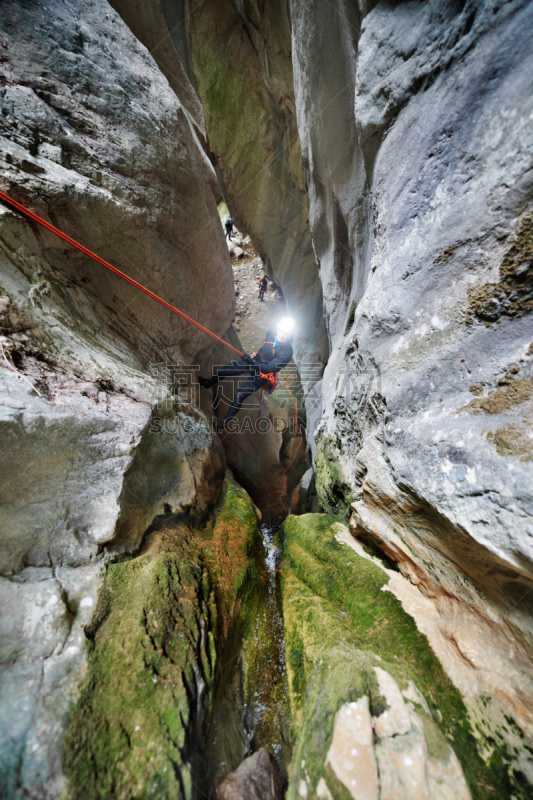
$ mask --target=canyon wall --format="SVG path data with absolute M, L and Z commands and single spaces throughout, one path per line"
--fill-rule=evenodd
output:
M 295 341 L 295 354 L 303 384 L 310 387 L 321 373 L 327 356 L 327 341 L 322 310 L 323 298 L 309 226 L 305 180 L 296 117 L 291 58 L 290 22 L 287 2 L 283 0 L 265 4 L 210 0 L 200 6 L 187 2 L 184 29 L 197 91 L 204 108 L 210 149 L 230 211 L 239 230 L 245 231 L 262 257 L 267 273 L 282 286 L 289 313 L 299 319 L 299 334 Z
M 219 496 L 226 459 L 207 419 L 191 404 L 192 396 L 175 397 L 166 364 L 209 364 L 217 355 L 206 336 L 43 229 L 3 205 L 0 209 L 1 513 L 1 591 L 0 793 L 4 797 L 57 797 L 65 786 L 61 754 L 64 728 L 86 660 L 87 631 L 106 572 L 106 549 L 133 550 L 155 516 L 209 512 Z M 149 54 L 106 1 L 85 2 L 82 16 L 71 3 L 59 0 L 48 5 L 4 2 L 0 11 L 0 87 L 1 187 L 7 193 L 223 337 L 233 321 L 234 295 L 231 265 L 216 206 L 217 179 L 201 143 L 201 107 L 191 107 L 189 86 L 184 79 L 183 105 Z
M 532 716 L 531 424 L 532 420 L 531 235 L 531 46 L 528 34 L 533 9 L 530 3 L 381 3 L 353 15 L 353 4 L 338 3 L 326 16 L 322 3 L 292 3 L 293 45 L 298 122 L 309 185 L 310 222 L 322 280 L 331 351 L 323 380 L 321 421 L 315 430 L 318 497 L 323 507 L 350 516 L 353 532 L 386 554 L 434 602 L 433 645 L 465 698 L 487 758 L 503 756 L 518 787 L 533 779 L 533 767 L 523 734 L 531 746 Z M 339 74 L 345 74 L 350 106 L 341 113 L 319 113 L 344 86 Z M 352 259 L 340 273 L 335 253 L 337 237 L 344 235 Z M 349 296 L 350 305 L 340 306 L 339 295 Z
M 533 780 L 530 746 L 533 733 L 531 515 L 532 458 L 531 147 L 532 4 L 526 1 L 366 2 L 291 0 L 290 4 L 269 4 L 215 0 L 190 11 L 186 23 L 191 63 L 205 115 L 209 143 L 235 217 L 252 236 L 281 283 L 305 337 L 314 326 L 317 344 L 306 349 L 316 363 L 324 340 L 315 321 L 318 296 L 309 291 L 319 275 L 328 343 L 328 365 L 305 381 L 305 354 L 296 352 L 308 398 L 308 420 L 315 465 L 314 481 L 319 508 L 350 520 L 353 534 L 396 563 L 431 603 L 432 645 L 468 705 L 472 725 L 487 760 L 501 758 L 518 793 Z M 276 220 L 297 196 L 300 209 L 281 230 Z M 306 258 L 307 242 L 299 232 L 308 221 L 314 257 Z M 303 181 L 296 160 L 295 113 L 303 166 Z M 283 248 L 288 242 L 306 242 L 287 258 Z M 289 67 L 288 26 L 291 30 L 292 78 Z
M 315 470 L 298 492 L 299 506 L 328 513 L 287 522 L 282 573 L 294 751 L 288 796 L 356 797 L 351 769 L 342 764 L 344 742 L 362 736 L 370 796 L 424 796 L 477 796 L 529 797 L 533 781 L 532 472 L 533 395 L 531 141 L 532 4 L 523 0 L 358 0 L 275 0 L 86 2 L 81 15 L 65 0 L 43 6 L 6 0 L 0 9 L 1 188 L 236 346 L 234 280 L 216 206 L 222 192 L 239 228 L 249 234 L 271 276 L 279 281 L 300 329 L 295 354 L 304 387 Z M 223 476 L 227 457 L 198 406 L 193 368 L 186 385 L 174 386 L 168 366 L 182 362 L 206 369 L 228 357 L 198 331 L 37 226 L 2 205 L 0 236 L 2 431 L 1 791 L 7 798 L 54 798 L 68 790 L 125 797 L 156 780 L 155 795 L 195 796 L 215 672 L 253 567 L 258 529 L 250 499 Z M 230 456 L 241 472 L 273 486 L 280 478 L 278 434 L 258 455 L 249 439 Z M 419 794 L 397 763 L 399 753 L 426 776 Z M 242 730 L 235 737 L 232 770 L 247 751 Z M 125 646 L 128 680 L 122 680 L 118 643 Z M 350 728 L 352 710 L 365 721 L 360 734 Z M 142 703 L 148 729 L 128 711 Z M 273 471 L 267 479 L 262 459 L 266 452 Z

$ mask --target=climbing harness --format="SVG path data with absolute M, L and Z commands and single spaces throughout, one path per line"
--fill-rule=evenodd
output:
M 270 396 L 279 386 L 279 378 L 278 374 L 273 372 L 267 373 L 260 373 L 262 379 L 268 381 L 268 385 L 261 387 L 261 397 L 264 388 Z M 265 340 L 264 344 L 271 344 L 273 347 L 273 353 L 272 357 L 274 357 L 275 352 L 275 348 L 277 345 L 277 340 L 274 342 L 267 341 Z M 255 352 L 251 354 L 251 358 L 258 354 Z
M 106 268 L 182 318 L 230 349 L 242 356 L 245 354 L 197 322 L 121 271 L 61 231 L 21 204 L 16 201 L 0 190 L 0 199 L 45 228 Z
M 279 377 L 277 373 L 261 373 L 261 378 L 269 383 L 263 387 L 269 395 L 278 388 L 279 384 Z

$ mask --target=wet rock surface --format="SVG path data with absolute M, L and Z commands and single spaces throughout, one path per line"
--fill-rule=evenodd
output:
M 217 788 L 215 795 L 215 800 L 277 800 L 283 796 L 283 786 L 280 774 L 274 760 L 266 749 L 262 749 L 246 759 L 236 771 L 225 778 Z
M 0 243 L 1 520 L 2 646 L 0 793 L 7 798 L 56 798 L 66 789 L 61 752 L 65 726 L 87 658 L 85 629 L 93 615 L 111 541 L 122 549 L 135 547 L 156 515 L 197 507 L 200 512 L 213 504 L 219 492 L 225 460 L 206 419 L 196 411 L 174 402 L 171 384 L 161 377 L 161 364 L 194 363 L 211 355 L 205 336 L 186 331 L 174 316 L 52 235 L 2 205 Z M 214 173 L 202 147 L 196 125 L 143 46 L 106 2 L 94 0 L 79 10 L 60 0 L 47 5 L 4 2 L 0 23 L 1 189 L 145 285 L 224 335 L 234 318 L 231 267 L 216 208 Z M 150 440 L 150 426 L 164 415 L 167 432 Z M 138 463 L 143 462 L 144 479 L 139 480 Z M 164 401 L 166 411 L 151 412 Z M 187 432 L 176 431 L 185 420 Z
M 236 5 L 228 1 L 209 0 L 200 7 L 188 2 L 184 25 L 187 35 L 190 63 L 204 111 L 211 149 L 216 158 L 218 175 L 233 218 L 238 228 L 250 235 L 253 244 L 264 259 L 268 275 L 282 286 L 289 313 L 302 321 L 295 347 L 297 362 L 312 364 L 303 380 L 313 385 L 327 357 L 327 338 L 322 312 L 322 292 L 309 228 L 307 195 L 297 125 L 291 56 L 291 23 L 288 3 L 281 0 L 262 5 L 246 2 Z
M 236 477 L 271 521 L 275 516 L 279 524 L 286 515 L 293 487 L 306 469 L 308 460 L 305 436 L 305 414 L 303 390 L 296 363 L 292 360 L 279 374 L 279 387 L 272 394 L 256 392 L 245 401 L 235 420 L 235 427 L 225 431 L 221 438 L 229 465 Z M 271 281 L 263 302 L 258 299 L 258 283 L 264 273 L 261 258 L 247 237 L 234 228 L 232 239 L 227 242 L 231 258 L 235 284 L 236 308 L 234 327 L 243 350 L 248 353 L 256 352 L 263 342 L 266 332 L 275 330 L 280 320 L 288 314 L 282 291 Z M 220 384 L 220 406 L 219 417 L 223 416 L 239 382 L 230 379 Z M 228 218 L 227 208 L 222 203 L 219 207 L 222 223 Z M 235 253 L 238 244 L 242 254 Z M 295 403 L 298 415 L 295 422 Z
M 96 612 L 87 632 L 91 642 L 87 673 L 66 734 L 64 761 L 69 783 L 68 797 L 91 798 L 98 796 L 128 797 L 142 795 L 148 785 L 152 796 L 191 798 L 208 791 L 206 761 L 212 755 L 205 751 L 219 660 L 234 623 L 235 612 L 259 579 L 253 556 L 262 544 L 256 518 L 249 496 L 228 476 L 215 515 L 200 529 L 171 518 L 159 521 L 158 529 L 147 535 L 137 556 L 108 565 Z

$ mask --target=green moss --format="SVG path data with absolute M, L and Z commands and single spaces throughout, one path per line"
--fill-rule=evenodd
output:
M 220 673 L 217 691 L 217 704 L 211 726 L 208 749 L 211 759 L 225 765 L 224 770 L 213 775 L 214 783 L 227 772 L 237 768 L 250 749 L 254 751 L 265 746 L 274 752 L 282 770 L 289 760 L 289 728 L 290 720 L 288 690 L 285 669 L 281 599 L 275 577 L 267 571 L 262 540 L 252 536 L 248 552 L 254 556 L 253 564 L 258 573 L 253 581 L 247 580 L 246 596 L 239 605 L 220 659 L 224 666 Z M 243 719 L 248 736 L 244 736 Z
M 529 379 L 517 379 L 512 376 L 508 378 L 503 379 L 504 383 L 496 388 L 485 397 L 477 397 L 467 405 L 458 410 L 460 411 L 465 410 L 475 413 L 484 413 L 488 415 L 492 415 L 501 414 L 527 401 L 531 396 L 533 392 L 533 381 Z
M 306 679 L 305 668 L 305 657 L 303 645 L 303 641 L 299 635 L 297 630 L 293 629 L 288 637 L 287 648 L 291 685 L 290 689 L 293 703 L 297 708 L 303 707 L 305 696 Z
M 190 21 L 191 51 L 193 59 L 198 93 L 204 109 L 211 148 L 225 165 L 225 180 L 230 186 L 236 183 L 246 187 L 246 198 L 253 208 L 258 207 L 259 196 L 263 182 L 262 171 L 266 158 L 270 155 L 267 145 L 272 142 L 269 132 L 271 113 L 267 94 L 259 84 L 249 61 L 254 59 L 253 51 L 248 51 L 248 41 L 225 48 L 223 40 L 214 29 L 208 15 L 193 14 Z
M 447 763 L 450 755 L 450 745 L 443 733 L 438 726 L 435 720 L 425 709 L 418 705 L 417 709 L 417 713 L 424 725 L 424 732 L 428 750 L 428 755 L 431 759 Z
M 152 787 L 156 787 L 151 796 L 162 797 L 170 793 L 182 798 L 182 789 L 174 773 L 173 764 L 178 764 L 184 772 L 188 770 L 183 755 L 189 712 L 187 672 L 191 675 L 195 655 L 189 637 L 195 638 L 191 603 L 186 589 L 197 589 L 196 577 L 187 565 L 188 546 L 184 548 L 179 534 L 175 534 L 174 554 L 158 557 L 147 554 L 131 561 L 108 566 L 103 603 L 109 609 L 94 636 L 94 642 L 89 658 L 89 670 L 80 699 L 74 711 L 65 744 L 65 771 L 71 782 L 72 796 L 77 798 L 148 797 Z
M 434 259 L 433 263 L 435 264 L 444 263 L 448 261 L 454 253 L 458 246 L 457 244 L 448 247 L 440 254 Z
M 487 433 L 487 441 L 494 446 L 499 455 L 503 457 L 509 457 L 513 456 L 524 462 L 533 461 L 533 442 L 529 436 L 530 428 L 515 424 L 509 424 L 496 430 Z
M 251 591 L 258 576 L 252 557 L 261 539 L 251 502 L 245 492 L 232 482 L 227 480 L 212 528 L 197 532 L 184 524 L 149 534 L 139 555 L 109 565 L 93 622 L 88 632 L 91 641 L 86 678 L 81 688 L 80 699 L 73 710 L 64 745 L 64 768 L 70 781 L 69 796 L 78 800 L 148 798 L 190 798 L 192 782 L 203 788 L 207 774 L 201 762 L 202 732 L 210 719 L 217 662 L 232 623 L 234 608 Z
M 352 491 L 340 465 L 338 458 L 336 457 L 334 443 L 331 437 L 323 437 L 319 441 L 315 457 L 315 482 L 320 508 L 327 513 L 336 514 L 348 520 L 352 510 L 350 505 L 354 500 Z
M 503 317 L 519 317 L 533 310 L 533 287 L 532 283 L 533 273 L 531 266 L 533 259 L 533 215 L 528 215 L 521 220 L 516 234 L 500 265 L 500 280 L 495 283 L 491 282 L 469 288 L 468 297 L 467 322 L 472 323 L 476 317 L 491 323 Z
M 282 576 L 287 655 L 293 716 L 297 723 L 295 753 L 288 797 L 295 797 L 296 788 L 303 774 L 299 766 L 303 758 L 313 787 L 325 773 L 324 761 L 331 737 L 335 713 L 341 705 L 367 693 L 374 716 L 384 709 L 385 700 L 379 694 L 373 667 L 379 666 L 391 674 L 404 690 L 411 679 L 425 699 L 431 714 L 416 709 L 422 720 L 431 757 L 446 761 L 449 741 L 460 761 L 474 799 L 495 796 L 485 787 L 500 784 L 502 779 L 480 757 L 464 703 L 423 635 L 392 593 L 383 590 L 389 579 L 381 569 L 335 538 L 338 517 L 322 514 L 309 514 L 296 517 L 289 516 L 284 524 L 285 542 Z M 307 692 L 302 698 L 304 679 Z

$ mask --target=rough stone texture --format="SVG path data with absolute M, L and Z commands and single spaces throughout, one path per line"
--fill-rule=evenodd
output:
M 207 419 L 195 406 L 168 399 L 156 407 L 125 476 L 118 502 L 120 507 L 120 513 L 114 532 L 113 545 L 129 548 L 137 546 L 153 519 L 162 512 L 175 514 L 188 511 L 205 512 L 214 506 L 218 498 L 225 467 L 224 450 Z
M 321 289 L 307 223 L 307 205 L 294 108 L 288 3 L 269 4 L 260 10 L 248 2 L 237 9 L 229 2 L 190 3 L 116 1 L 112 3 L 135 34 L 146 45 L 187 110 L 198 138 L 204 143 L 204 114 L 185 73 L 190 74 L 209 117 L 205 125 L 209 139 L 205 146 L 212 158 L 238 229 L 250 232 L 267 270 L 278 282 L 282 275 L 290 313 L 302 318 L 296 350 L 304 382 L 313 385 L 321 371 L 326 352 Z M 280 440 L 276 432 L 262 436 L 262 454 L 256 458 L 255 409 L 250 414 L 240 413 L 241 426 L 238 436 L 223 437 L 228 463 L 241 483 L 260 501 L 265 483 L 272 488 L 270 499 L 282 514 L 286 506 L 280 459 Z M 204 362 L 206 369 L 225 363 L 231 355 L 220 349 Z M 227 301 L 225 291 L 216 299 L 222 308 Z M 229 335 L 230 342 L 239 347 L 238 337 Z M 229 251 L 238 254 L 235 246 L 228 242 Z M 218 196 L 221 187 L 217 184 L 213 189 Z M 271 65 L 265 74 L 261 71 L 266 64 Z M 210 411 L 206 401 L 202 409 Z
M 327 343 L 322 312 L 322 291 L 309 230 L 306 190 L 296 120 L 291 55 L 289 4 L 283 0 L 265 3 L 208 0 L 200 6 L 192 1 L 185 3 L 185 22 L 189 55 L 198 93 L 204 108 L 209 143 L 229 209 L 239 229 L 249 234 L 271 277 L 282 284 L 289 311 L 299 322 L 299 335 L 295 343 L 296 358 L 304 385 L 311 387 L 320 376 L 327 353 Z
M 185 37 L 184 20 L 180 18 L 179 3 L 175 4 L 176 8 L 173 13 L 169 3 L 156 0 L 135 0 L 113 0 L 109 3 L 121 16 L 135 35 L 147 48 L 191 119 L 197 130 L 203 146 L 205 146 L 205 121 L 202 107 L 197 95 L 189 79 L 187 70 L 188 59 L 182 43 Z M 212 183 L 216 195 L 221 194 L 216 178 Z
M 176 798 L 180 800 L 207 795 L 211 750 L 206 751 L 206 738 L 213 704 L 215 677 L 239 607 L 254 590 L 259 577 L 253 560 L 262 541 L 250 497 L 228 476 L 218 508 L 202 529 L 176 521 L 171 515 L 147 536 L 137 556 L 109 564 L 96 612 L 87 632 L 91 640 L 86 679 L 82 682 L 79 700 L 72 712 L 64 746 L 65 771 L 70 780 L 66 797 L 75 800 L 89 800 L 96 797 L 129 798 L 133 797 Z
M 161 77 L 154 62 L 103 0 L 86 2 L 82 19 L 66 1 L 43 5 L 3 2 L 0 77 L 3 186 L 114 263 L 222 334 L 229 331 L 235 309 L 229 261 L 212 196 L 213 169 L 201 146 L 202 120 L 184 73 L 195 82 L 203 102 L 210 145 L 233 215 L 256 244 L 270 272 L 279 279 L 303 333 L 297 350 L 314 438 L 316 494 L 322 508 L 351 520 L 352 531 L 397 563 L 426 597 L 396 588 L 432 645 L 467 705 L 462 724 L 474 733 L 501 796 L 525 797 L 531 791 L 532 771 L 531 480 L 532 361 L 531 306 L 531 4 L 525 0 L 411 0 L 403 2 L 291 0 L 293 84 L 288 3 L 229 2 L 185 3 L 116 3 L 139 38 L 152 48 L 163 33 L 157 60 L 175 91 Z M 28 525 L 28 551 L 11 541 L 7 552 L 18 570 L 33 547 L 42 544 L 44 588 L 8 590 L 26 610 L 28 591 L 40 599 L 50 642 L 36 641 L 36 651 L 53 660 L 70 623 L 61 605 L 55 610 L 57 571 L 96 556 L 99 535 L 108 537 L 119 506 L 117 492 L 147 418 L 154 384 L 146 375 L 149 362 L 184 359 L 210 367 L 216 354 L 202 338 L 49 236 L 2 208 L 0 309 L 9 371 L 6 419 L 22 463 L 30 424 L 63 426 L 52 443 L 51 487 L 32 464 L 51 533 Z M 26 659 L 9 671 L 5 694 L 10 710 L 15 686 L 25 699 L 13 729 L 13 757 L 24 792 L 43 781 L 43 762 L 31 761 L 31 735 L 25 739 L 33 707 L 54 707 L 43 699 L 40 665 L 23 644 Z M 385 794 L 406 782 L 405 772 L 393 769 L 395 746 L 424 748 L 416 722 L 408 733 L 382 738 L 375 748 Z M 330 733 L 339 709 L 369 694 L 361 677 L 380 665 L 349 653 L 357 698 L 325 692 Z M 146 500 L 178 509 L 190 504 L 192 484 L 179 450 L 180 475 Z M 44 394 L 39 400 L 14 373 L 17 365 L 40 386 L 60 386 L 64 373 L 72 384 L 73 414 Z M 449 780 L 461 796 L 452 755 L 434 773 L 425 761 L 426 787 L 433 794 Z M 320 799 L 332 796 L 333 772 L 316 771 L 312 783 Z M 75 420 L 84 460 L 54 444 L 62 435 L 67 446 Z M 306 375 L 309 362 L 326 358 L 322 297 L 329 344 L 329 366 Z M 59 791 L 57 761 L 48 755 L 48 792 Z M 93 497 L 56 478 L 90 488 L 97 452 L 101 457 Z M 324 626 L 329 630 L 351 601 L 352 585 Z M 12 474 L 8 447 L 1 475 L 24 486 L 24 470 Z M 207 466 L 202 445 L 197 458 L 208 484 L 218 465 Z M 304 797 L 311 784 L 299 760 L 298 792 Z M 386 668 L 403 693 L 411 691 L 405 676 Z M 330 662 L 344 678 L 348 669 L 341 651 Z M 330 686 L 319 666 L 313 673 L 314 686 Z M 125 492 L 125 518 L 138 508 Z M 301 619 L 292 629 L 313 638 Z M 10 520 L 21 520 L 15 497 Z M 376 710 L 376 731 L 387 727 Z M 90 385 L 86 404 L 80 379 Z M 321 759 L 329 749 L 317 738 Z M 41 582 L 31 572 L 27 587 Z M 80 496 L 79 512 L 68 500 Z M 37 355 L 49 366 L 31 365 Z M 144 520 L 130 538 L 138 541 Z
M 487 759 L 503 750 L 514 782 L 523 787 L 533 780 L 533 771 L 522 734 L 531 742 L 533 730 L 531 591 L 532 474 L 531 191 L 531 4 L 525 0 L 368 2 L 290 0 L 295 107 L 304 168 L 312 243 L 320 274 L 329 343 L 329 360 L 322 382 L 308 381 L 307 417 L 315 459 L 317 496 L 322 508 L 348 519 L 355 501 L 354 530 L 387 555 L 432 598 L 456 657 L 471 664 L 471 681 L 460 681 L 474 722 L 485 739 Z M 268 213 L 273 206 L 267 177 L 254 182 L 253 161 L 267 165 L 270 137 L 293 142 L 290 80 L 280 83 L 284 117 L 265 102 L 278 75 L 287 73 L 285 8 L 278 8 L 276 37 L 268 23 L 271 6 L 211 2 L 191 15 L 189 47 L 211 141 L 234 213 L 251 233 L 268 228 L 259 249 L 269 255 L 299 238 L 301 216 L 294 215 L 280 242 L 275 221 L 258 219 L 257 207 Z M 291 303 L 292 276 L 302 297 L 307 297 L 306 275 L 314 281 L 314 265 L 297 256 L 278 278 Z M 293 191 L 291 147 L 277 153 L 268 171 Z M 305 339 L 316 304 L 314 298 L 301 308 Z M 275 273 L 284 258 L 271 255 Z M 251 186 L 269 188 L 251 198 Z
M 87 3 L 81 20 L 67 4 L 59 0 L 50 7 L 4 3 L 2 11 L 4 89 L 2 125 L 5 187 L 91 249 L 221 335 L 231 326 L 234 304 L 230 262 L 210 186 L 213 181 L 213 170 L 177 97 L 143 46 L 136 40 L 118 16 L 103 0 Z M 11 263 L 10 285 L 4 285 L 11 299 L 38 319 L 61 305 L 63 323 L 69 321 L 95 345 L 113 346 L 129 364 L 165 361 L 195 363 L 202 351 L 212 350 L 204 334 L 157 305 L 62 242 L 8 212 L 3 230 L 3 251 Z
M 295 744 L 289 778 L 288 799 L 312 797 L 363 800 L 418 798 L 486 798 L 509 795 L 510 783 L 500 763 L 483 764 L 466 708 L 424 636 L 417 629 L 418 620 L 398 589 L 388 587 L 391 574 L 418 592 L 404 579 L 364 553 L 338 518 L 318 513 L 288 517 L 284 524 L 285 541 L 282 579 L 289 687 Z
M 0 378 L 3 398 L 1 428 L 3 441 L 2 478 L 0 491 L 2 540 L 1 574 L 17 573 L 25 566 L 42 566 L 81 565 L 96 557 L 101 547 L 113 537 L 119 511 L 119 501 L 124 476 L 150 416 L 150 405 L 119 393 L 103 391 L 99 386 L 79 379 L 73 375 L 28 358 L 24 375 L 31 375 L 43 393 L 40 397 L 12 371 L 0 369 Z
M 302 388 L 296 364 L 292 361 L 278 374 L 280 385 L 271 396 L 263 391 L 261 409 L 259 404 L 260 392 L 251 396 L 238 414 L 239 434 L 229 432 L 222 437 L 228 464 L 239 482 L 265 511 L 271 520 L 277 515 L 281 521 L 286 514 L 288 497 L 307 465 L 307 450 L 305 441 L 301 442 L 295 422 L 295 402 L 298 409 L 300 425 L 305 418 Z M 264 273 L 259 258 L 248 237 L 234 231 L 233 236 L 246 250 L 245 258 L 232 257 L 237 303 L 235 327 L 242 347 L 247 353 L 256 352 L 267 331 L 275 328 L 279 320 L 287 315 L 286 303 L 281 293 L 271 284 L 263 302 L 258 301 L 258 281 Z M 225 412 L 225 402 L 232 400 L 235 382 L 230 380 L 221 385 L 223 401 L 220 416 Z M 229 215 L 222 203 L 219 207 L 222 221 Z
M 66 783 L 62 774 L 61 747 L 65 723 L 71 704 L 76 698 L 76 680 L 85 661 L 85 627 L 90 621 L 97 603 L 97 594 L 103 578 L 104 568 L 101 564 L 74 567 L 27 567 L 11 579 L 0 578 L 1 619 L 0 634 L 2 638 L 0 694 L 0 790 L 4 798 L 57 798 L 65 788 Z
M 217 788 L 215 795 L 215 800 L 280 800 L 283 796 L 283 784 L 275 761 L 266 748 L 263 748 L 244 760 L 237 770 L 226 777 Z
M 450 648 L 469 666 L 458 685 L 465 694 L 473 722 L 485 740 L 485 757 L 504 755 L 517 792 L 533 781 L 530 753 L 533 716 L 531 594 L 532 589 L 531 354 L 531 149 L 532 4 L 527 2 L 420 2 L 363 4 L 291 0 L 296 109 L 309 195 L 309 219 L 320 270 L 331 350 L 323 380 L 321 408 L 315 410 L 316 482 L 321 507 L 347 517 L 355 500 L 354 531 L 392 558 L 433 600 Z
M 0 284 L 1 498 L 2 648 L 0 793 L 7 798 L 56 798 L 65 787 L 61 755 L 63 730 L 86 659 L 85 625 L 89 624 L 103 576 L 104 547 L 115 538 L 120 549 L 135 547 L 154 516 L 181 510 L 204 511 L 217 499 L 225 457 L 203 416 L 183 402 L 170 402 L 165 363 L 202 365 L 214 356 L 209 339 L 57 238 L 3 206 L 0 210 Z M 216 176 L 200 142 L 202 122 L 198 101 L 193 109 L 188 78 L 173 75 L 172 89 L 152 58 L 105 0 L 90 0 L 81 11 L 68 2 L 24 3 L 7 1 L 0 13 L 0 182 L 2 189 L 119 268 L 221 335 L 229 330 L 235 309 L 230 261 L 215 204 Z M 167 427 L 155 436 L 151 429 L 163 416 Z M 167 398 L 167 409 L 152 413 L 151 408 Z

